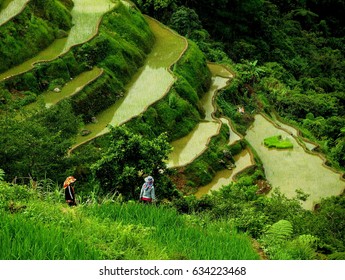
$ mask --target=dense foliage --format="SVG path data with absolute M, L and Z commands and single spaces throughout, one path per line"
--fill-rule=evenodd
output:
M 172 26 L 175 30 L 197 42 L 198 46 L 202 49 L 210 60 L 227 62 L 237 71 L 237 76 L 227 93 L 220 97 L 221 109 L 239 125 L 239 130 L 243 132 L 241 125 L 247 126 L 249 122 L 236 115 L 236 105 L 245 104 L 247 111 L 266 109 L 268 111 L 276 110 L 279 114 L 300 128 L 306 136 L 318 142 L 335 167 L 345 169 L 344 142 L 345 111 L 344 104 L 344 32 L 344 23 L 345 1 L 332 2 L 320 0 L 306 1 L 302 0 L 280 1 L 276 0 L 266 1 L 255 0 L 241 1 L 236 0 L 206 1 L 161 0 L 143 1 L 136 1 L 142 10 L 155 16 Z
M 231 221 L 239 230 L 249 234 L 260 242 L 268 258 L 273 259 L 331 259 L 336 257 L 345 250 L 345 242 L 344 238 L 345 228 L 341 217 L 345 214 L 344 205 L 344 195 L 325 199 L 320 203 L 317 211 L 308 211 L 302 208 L 300 201 L 300 196 L 296 192 L 296 198 L 292 199 L 287 198 L 276 189 L 269 197 L 263 195 L 258 192 L 257 180 L 262 178 L 259 170 L 253 170 L 238 178 L 237 182 L 224 187 L 218 191 L 214 191 L 209 195 L 205 195 L 200 199 L 190 196 L 174 200 L 173 204 L 181 213 L 198 213 L 206 216 L 213 220 L 224 220 Z
M 76 47 L 61 57 L 53 61 L 38 64 L 31 70 L 22 74 L 15 76 L 0 83 L 0 101 L 1 145 L 9 148 L 0 150 L 1 166 L 5 171 L 7 179 L 11 181 L 16 177 L 29 177 L 36 179 L 47 177 L 56 180 L 62 181 L 65 175 L 83 161 L 75 158 L 67 158 L 67 152 L 79 131 L 81 121 L 90 121 L 94 115 L 114 103 L 123 93 L 123 87 L 142 64 L 154 41 L 152 34 L 146 22 L 139 12 L 135 11 L 131 12 L 121 4 L 117 9 L 105 16 L 100 27 L 100 34 L 91 41 Z M 60 88 L 73 78 L 85 71 L 89 70 L 95 66 L 103 67 L 104 71 L 103 75 L 70 99 L 50 108 L 43 110 L 39 109 L 38 113 L 24 109 L 20 118 L 18 111 L 25 105 L 36 100 L 39 95 L 56 87 Z
M 39 112 L 26 115 L 21 118 L 12 114 L 9 114 L 0 118 L 0 145 L 7 148 L 0 150 L 0 158 L 1 166 L 6 172 L 11 181 L 17 178 L 28 177 L 32 179 L 49 177 L 57 179 L 65 174 L 69 159 L 65 158 L 67 151 L 71 145 L 74 136 L 80 125 L 80 121 L 73 113 L 71 106 L 68 102 L 63 102 L 49 110 L 43 110 Z
M 72 24 L 71 16 L 67 8 L 57 0 L 47 0 L 43 1 L 37 0 L 31 0 L 22 13 L 15 17 L 5 24 L 0 27 L 0 73 L 30 58 L 49 45 L 56 38 L 61 34 L 65 34 L 67 33 L 60 30 L 67 31 L 71 28 Z
M 172 182 L 177 182 L 185 194 L 209 182 L 217 171 L 228 167 L 246 146 L 245 140 L 227 146 L 228 132 L 223 125 L 219 134 L 211 139 L 207 150 L 192 163 L 178 171 L 167 170 L 165 163 L 170 147 L 168 142 L 186 136 L 204 116 L 199 101 L 210 85 L 210 73 L 206 65 L 206 60 L 224 63 L 236 73 L 230 85 L 217 95 L 218 116 L 225 115 L 232 120 L 237 131 L 243 134 L 253 120 L 253 114 L 259 111 L 276 112 L 301 130 L 304 136 L 316 141 L 333 166 L 345 170 L 344 21 L 345 2 L 341 1 L 311 0 L 268 1 L 254 0 L 189 1 L 177 0 L 135 0 L 139 8 L 167 24 L 189 39 L 189 48 L 172 69 L 176 80 L 167 95 L 122 127 L 112 128 L 110 133 L 93 141 L 67 156 L 82 121 L 89 122 L 99 112 L 111 105 L 123 94 L 124 86 L 143 63 L 154 42 L 153 36 L 140 12 L 120 4 L 118 8 L 104 16 L 98 35 L 90 41 L 74 48 L 54 61 L 38 64 L 31 70 L 0 83 L 0 146 L 6 148 L 0 150 L 0 259 L 258 259 L 248 239 L 253 238 L 260 242 L 266 259 L 345 259 L 344 195 L 323 199 L 312 212 L 304 210 L 300 202 L 306 195 L 297 191 L 295 199 L 288 199 L 277 190 L 266 197 L 257 187 L 265 178 L 259 159 L 255 158 L 257 165 L 237 177 L 237 181 L 216 192 L 198 199 L 191 195 L 183 196 Z M 74 4 L 69 0 L 33 0 L 23 12 L 0 28 L 0 72 L 32 56 L 70 28 L 72 22 L 68 11 Z M 93 67 L 103 68 L 103 74 L 73 97 L 47 109 L 42 107 L 36 112 L 21 112 L 20 108 L 36 99 L 43 92 L 62 87 L 66 82 Z M 154 175 L 158 192 L 158 205 L 146 207 L 127 199 L 137 199 L 144 175 Z M 61 184 L 49 180 L 60 182 L 71 173 L 77 177 L 78 206 L 72 209 L 64 205 Z M 237 106 L 244 106 L 245 113 L 238 113 Z M 2 181 L 15 181 L 11 185 Z M 19 182 L 28 183 L 20 187 Z
M 149 175 L 153 176 L 156 181 L 155 186 L 160 189 L 159 193 L 161 197 L 167 197 L 173 193 L 173 188 L 168 188 L 168 178 L 164 174 L 167 170 L 166 163 L 171 147 L 167 140 L 167 136 L 162 134 L 152 139 L 132 132 L 122 125 L 121 127 L 112 127 L 109 136 L 110 140 L 107 149 L 102 155 L 101 159 L 96 162 L 92 167 L 95 173 L 95 178 L 99 181 L 103 192 L 108 193 L 117 192 L 128 198 L 134 199 L 138 199 L 138 193 L 140 193 L 140 188 L 143 183 L 143 178 Z
M 62 203 L 63 199 L 62 188 L 47 180 L 38 182 L 33 189 L 28 186 L 8 184 L 0 181 L 0 259 L 5 260 L 85 260 L 137 260 L 158 259 L 162 260 L 193 259 L 255 260 L 259 258 L 252 246 L 250 238 L 244 234 L 240 233 L 229 223 L 218 221 L 210 221 L 206 224 L 200 217 L 193 215 L 181 215 L 173 208 L 162 205 L 155 207 L 132 202 L 123 203 L 119 196 L 95 197 L 89 196 L 85 201 L 78 200 L 79 206 L 71 208 Z

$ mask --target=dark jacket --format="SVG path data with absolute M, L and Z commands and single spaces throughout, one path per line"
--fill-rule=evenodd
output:
M 69 202 L 69 205 L 76 205 L 75 199 L 75 195 L 74 188 L 70 185 L 68 185 L 65 189 L 65 199 L 68 204 Z

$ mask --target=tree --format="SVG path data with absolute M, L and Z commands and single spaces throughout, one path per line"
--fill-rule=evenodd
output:
M 132 132 L 124 125 L 119 127 L 111 127 L 110 132 L 110 142 L 108 148 L 103 154 L 101 159 L 92 166 L 95 178 L 101 183 L 101 189 L 105 192 L 119 192 L 127 198 L 132 198 L 139 197 L 139 189 L 143 182 L 143 176 L 152 175 L 156 181 L 155 186 L 159 185 L 160 189 L 166 187 L 159 184 L 163 181 L 166 182 L 165 172 L 166 170 L 166 163 L 171 147 L 167 140 L 167 135 L 164 133 L 153 139 L 146 138 L 146 137 Z
M 150 15 L 155 17 L 156 19 L 163 20 L 169 18 L 172 12 L 176 7 L 176 1 L 174 0 L 137 0 L 133 1 L 138 5 L 142 12 Z
M 2 116 L 0 119 L 0 156 L 1 168 L 5 171 L 7 180 L 11 180 L 15 177 L 29 177 L 36 179 L 46 177 L 53 179 L 59 178 L 66 169 L 67 163 L 66 155 L 68 150 L 72 143 L 73 136 L 77 133 L 79 124 L 79 119 L 74 116 L 69 102 L 61 102 L 61 103 L 49 109 L 45 109 L 38 113 L 27 113 L 26 118 L 20 118 L 18 114 L 14 116 Z
M 258 82 L 260 78 L 263 74 L 265 72 L 264 68 L 261 67 L 257 65 L 258 60 L 252 61 L 243 60 L 243 64 L 239 64 L 238 67 L 241 72 L 242 78 L 244 83 L 248 83 L 249 85 L 253 86 Z
M 181 7 L 180 7 L 173 13 L 169 23 L 170 26 L 174 29 L 180 34 L 187 37 L 190 37 L 192 31 L 202 29 L 201 21 L 200 21 L 198 16 L 196 12 L 192 9 L 183 6 Z

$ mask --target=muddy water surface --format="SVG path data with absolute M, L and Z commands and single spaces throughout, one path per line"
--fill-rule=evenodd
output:
M 97 34 L 99 23 L 103 15 L 108 11 L 113 8 L 115 4 L 110 1 L 112 0 L 100 0 L 96 1 L 92 0 L 74 0 L 74 6 L 71 12 L 73 19 L 74 26 L 71 29 L 68 37 L 55 40 L 52 44 L 32 58 L 0 74 L 0 81 L 31 70 L 34 66 L 34 64 L 45 61 L 50 61 L 55 59 L 66 52 L 75 45 L 83 43 L 87 41 Z
M 321 198 L 339 194 L 345 189 L 345 183 L 339 174 L 328 168 L 323 165 L 323 159 L 314 154 L 307 153 L 291 134 L 277 127 L 271 122 L 261 115 L 256 115 L 254 124 L 247 132 L 246 139 L 251 144 L 258 154 L 264 165 L 266 177 L 271 183 L 273 188 L 279 188 L 287 197 L 291 198 L 296 196 L 295 189 L 301 189 L 306 193 L 310 195 L 306 202 L 303 202 L 303 206 L 307 209 L 312 209 L 314 204 L 320 201 Z M 263 144 L 263 140 L 267 137 L 275 135 L 281 135 L 285 138 L 288 138 L 294 145 L 293 149 L 281 150 L 266 148 Z
M 26 5 L 30 0 L 5 0 L 2 4 L 2 9 L 0 9 L 0 26 L 7 22 L 9 20 L 14 17 L 18 14 L 24 9 Z
M 217 134 L 220 127 L 220 123 L 214 121 L 212 122 L 202 122 L 197 125 L 192 132 L 191 132 L 186 136 L 171 143 L 173 150 L 169 156 L 168 167 L 176 167 L 183 166 L 191 162 L 205 150 L 209 141 L 211 137 Z
M 230 184 L 233 180 L 233 177 L 239 172 L 252 165 L 253 165 L 253 163 L 251 155 L 248 149 L 245 149 L 239 154 L 234 157 L 235 161 L 235 167 L 231 169 L 225 169 L 216 173 L 216 174 L 212 181 L 208 184 L 199 188 L 197 192 L 196 191 L 195 196 L 199 198 L 203 195 L 209 193 L 210 191 L 214 191 L 218 190 L 223 186 Z
M 87 85 L 99 77 L 103 72 L 101 68 L 94 67 L 92 70 L 84 72 L 77 76 L 61 88 L 61 91 L 56 92 L 54 91 L 48 91 L 41 94 L 36 102 L 30 104 L 24 107 L 27 109 L 32 109 L 37 108 L 43 103 L 47 107 L 54 105 L 65 98 L 70 97 L 75 94 L 81 90 Z
M 108 0 L 73 0 L 74 6 L 71 12 L 72 18 L 73 27 L 71 29 L 65 45 L 63 51 L 68 51 L 72 46 L 80 44 L 89 40 L 98 32 L 98 27 L 101 19 L 104 14 L 116 6 L 112 1 Z
M 139 70 L 126 87 L 126 92 L 125 96 L 113 105 L 96 116 L 98 122 L 86 125 L 84 128 L 92 132 L 86 136 L 81 136 L 77 138 L 77 145 L 81 144 L 93 138 L 101 135 L 109 131 L 108 126 L 109 124 L 114 126 L 122 124 L 143 112 L 152 104 L 162 98 L 167 92 L 174 81 L 174 76 L 167 70 L 171 65 L 177 61 L 186 48 L 186 43 L 185 39 L 179 36 L 156 21 L 148 17 L 147 21 L 156 38 L 155 45 L 147 58 L 144 66 Z
M 197 157 L 203 153 L 207 146 L 211 137 L 218 133 L 221 126 L 221 122 L 213 118 L 213 114 L 215 110 L 213 102 L 215 93 L 220 89 L 226 86 L 229 79 L 229 77 L 225 78 L 218 75 L 220 73 L 224 74 L 223 67 L 210 64 L 209 67 L 213 75 L 211 86 L 200 101 L 201 104 L 205 112 L 205 119 L 197 125 L 188 135 L 171 143 L 173 148 L 172 152 L 169 156 L 168 167 L 176 167 L 185 165 L 193 161 Z
M 229 127 L 229 141 L 228 145 L 232 145 L 233 144 L 237 141 L 242 139 L 242 136 L 235 131 L 232 126 L 231 121 L 225 118 L 220 118 L 221 121 Z

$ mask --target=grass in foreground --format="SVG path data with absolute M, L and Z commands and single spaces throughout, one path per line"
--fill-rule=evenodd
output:
M 2 185 L 0 189 L 0 197 L 4 199 L 0 206 L 0 259 L 95 259 L 149 259 L 259 259 L 258 255 L 252 247 L 250 239 L 245 235 L 237 233 L 229 222 L 214 222 L 192 215 L 181 215 L 176 210 L 166 206 L 141 205 L 135 202 L 123 203 L 112 201 L 106 201 L 101 204 L 92 203 L 70 208 L 62 203 L 54 201 L 53 196 L 57 197 L 58 193 L 46 196 L 44 201 L 32 190 L 26 192 L 26 188 L 21 186 L 19 191 L 7 191 L 16 187 Z M 13 197 L 4 197 L 9 195 Z

